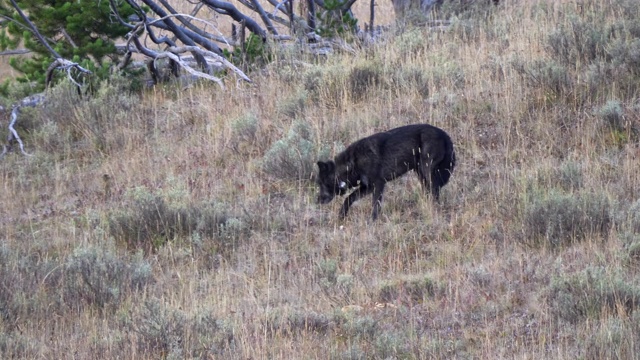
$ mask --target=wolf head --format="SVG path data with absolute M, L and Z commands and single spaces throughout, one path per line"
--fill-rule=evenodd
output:
M 329 203 L 336 195 L 342 195 L 347 191 L 348 187 L 345 181 L 338 179 L 336 172 L 336 167 L 335 162 L 330 160 L 326 162 L 318 161 L 317 163 L 319 170 L 317 181 L 319 188 L 318 203 L 323 204 Z

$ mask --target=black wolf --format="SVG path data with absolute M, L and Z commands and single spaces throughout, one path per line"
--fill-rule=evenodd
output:
M 441 129 L 427 124 L 415 124 L 400 127 L 372 135 L 357 141 L 349 146 L 332 161 L 318 161 L 319 174 L 317 180 L 320 190 L 317 202 L 324 204 L 328 203 L 337 195 L 344 195 L 349 189 L 356 188 L 345 200 L 340 212 L 341 220 L 346 216 L 351 205 L 360 198 L 373 193 L 373 207 L 372 216 L 374 220 L 378 217 L 381 206 L 382 196 L 386 182 L 393 180 L 411 170 L 415 170 L 425 191 L 430 191 L 434 199 L 438 201 L 441 188 L 448 182 L 455 165 L 455 154 L 452 142 L 448 134 Z

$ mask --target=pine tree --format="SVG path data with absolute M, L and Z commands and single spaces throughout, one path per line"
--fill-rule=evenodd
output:
M 54 49 L 61 57 L 71 60 L 92 71 L 100 78 L 107 76 L 110 65 L 119 60 L 114 40 L 122 37 L 130 30 L 118 22 L 111 12 L 110 1 L 80 0 L 69 1 L 63 0 L 25 0 L 17 1 L 18 5 Z M 39 42 L 9 1 L 0 0 L 0 15 L 6 19 L 0 26 L 0 50 L 14 49 L 21 45 L 33 52 L 33 57 L 15 57 L 10 60 L 10 65 L 23 74 L 18 80 L 22 81 L 35 82 L 40 90 L 44 85 L 46 70 L 54 59 L 53 55 Z M 117 1 L 119 13 L 125 18 L 135 12 L 125 1 Z

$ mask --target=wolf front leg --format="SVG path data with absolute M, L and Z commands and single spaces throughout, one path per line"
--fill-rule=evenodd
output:
M 369 187 L 361 186 L 350 194 L 345 200 L 340 211 L 339 218 L 341 220 L 345 218 L 348 212 L 350 207 L 354 202 L 363 197 L 371 193 L 371 188 Z
M 384 182 L 380 182 L 376 184 L 375 184 L 373 188 L 373 201 L 372 220 L 375 221 L 378 217 L 379 214 L 381 210 L 382 197 L 383 195 L 385 184 Z

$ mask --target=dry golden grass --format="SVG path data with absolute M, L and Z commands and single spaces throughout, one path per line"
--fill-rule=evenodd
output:
M 169 86 L 148 90 L 139 101 L 112 90 L 91 101 L 70 100 L 33 115 L 36 123 L 24 137 L 32 157 L 10 154 L 0 164 L 0 358 L 225 358 L 234 359 L 487 358 L 638 358 L 640 346 L 638 265 L 640 220 L 636 91 L 604 82 L 594 96 L 587 89 L 585 67 L 566 68 L 571 84 L 555 92 L 531 79 L 535 60 L 552 61 L 548 35 L 572 16 L 587 18 L 591 14 L 607 14 L 606 21 L 615 24 L 622 10 L 611 11 L 598 1 L 586 1 L 577 11 L 571 1 L 540 1 L 508 3 L 487 12 L 474 12 L 444 33 L 413 28 L 354 54 L 339 54 L 320 60 L 282 53 L 265 70 L 252 74 L 255 85 L 240 84 L 228 78 L 226 92 L 205 83 L 182 89 Z M 339 201 L 325 207 L 314 204 L 315 189 L 312 181 L 282 178 L 262 172 L 265 154 L 297 123 L 307 123 L 315 151 L 334 153 L 350 142 L 377 131 L 413 122 L 427 122 L 448 130 L 454 141 L 459 161 L 450 184 L 445 187 L 441 204 L 431 204 L 413 174 L 389 184 L 380 221 L 369 223 L 370 201 L 362 200 L 343 224 L 337 221 Z M 155 232 L 145 244 L 114 236 L 109 227 L 118 216 L 150 222 L 138 199 L 161 198 L 169 208 L 224 211 L 228 217 L 216 233 L 206 236 L 193 231 L 166 238 L 169 226 Z M 609 129 L 597 112 L 610 100 L 619 100 L 624 110 L 624 128 Z M 376 80 L 364 85 L 350 82 L 354 69 L 370 69 Z M 591 216 L 588 223 L 603 225 L 571 230 L 579 218 L 561 218 L 572 211 Z M 548 239 L 535 237 L 537 227 L 560 223 Z M 634 1 L 615 1 L 609 6 L 624 4 L 638 12 Z M 69 98 L 61 88 L 52 97 Z M 254 130 L 240 126 L 256 119 Z

